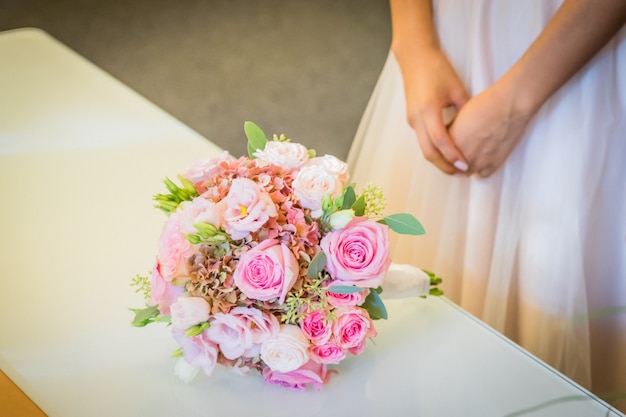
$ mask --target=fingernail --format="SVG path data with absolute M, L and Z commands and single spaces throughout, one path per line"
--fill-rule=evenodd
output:
M 459 170 L 464 172 L 468 170 L 468 165 L 464 162 L 460 160 L 457 160 L 453 165 Z

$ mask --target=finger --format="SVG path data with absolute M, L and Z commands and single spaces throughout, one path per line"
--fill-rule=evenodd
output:
M 453 166 L 457 172 L 466 172 L 468 169 L 468 164 L 465 157 L 459 150 L 450 136 L 442 115 L 437 115 L 432 111 L 424 116 L 424 124 L 432 145 L 449 165 Z
M 423 155 L 426 160 L 430 162 L 443 172 L 450 175 L 458 173 L 458 170 L 444 158 L 436 147 L 434 147 L 426 131 L 421 124 L 414 128 Z

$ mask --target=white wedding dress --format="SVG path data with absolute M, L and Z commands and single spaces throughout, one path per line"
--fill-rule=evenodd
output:
M 414 133 L 407 124 L 402 79 L 393 54 L 389 56 L 361 122 L 348 157 L 357 188 L 370 181 L 382 186 L 388 201 L 387 212 L 411 212 L 425 225 L 425 236 L 393 238 L 393 262 L 412 264 L 435 272 L 444 279 L 443 289 L 446 296 L 595 393 L 626 390 L 626 179 L 626 27 L 622 29 L 604 49 L 545 104 L 504 166 L 487 179 L 446 176 L 423 159 Z M 471 94 L 480 92 L 505 72 L 530 44 L 560 5 L 560 1 L 538 0 L 508 1 L 434 1 L 435 19 L 442 46 Z

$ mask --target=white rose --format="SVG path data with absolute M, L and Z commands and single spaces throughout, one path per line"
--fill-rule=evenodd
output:
M 307 148 L 298 143 L 274 141 L 267 142 L 264 150 L 258 150 L 253 154 L 261 164 L 273 164 L 288 169 L 296 169 L 308 162 L 309 156 Z
M 170 306 L 171 320 L 173 326 L 178 329 L 185 330 L 193 326 L 208 320 L 210 313 L 210 307 L 207 301 L 200 297 L 179 297 L 176 302 Z
M 308 165 L 318 165 L 324 168 L 335 175 L 343 185 L 347 184 L 349 177 L 349 169 L 348 164 L 335 157 L 335 156 L 327 154 L 321 157 L 316 157 L 309 160 Z
M 308 164 L 301 168 L 292 184 L 295 194 L 298 198 L 302 207 L 310 209 L 314 218 L 319 218 L 322 214 L 322 200 L 324 196 L 328 194 L 334 197 L 338 197 L 341 193 L 343 188 L 341 182 L 336 175 L 322 166 L 314 164 L 309 166 Z
M 279 333 L 274 337 L 264 342 L 261 347 L 261 358 L 270 369 L 274 371 L 285 373 L 298 369 L 309 361 L 308 349 L 309 345 L 309 341 L 304 333 L 299 326 L 291 325 L 281 325 Z

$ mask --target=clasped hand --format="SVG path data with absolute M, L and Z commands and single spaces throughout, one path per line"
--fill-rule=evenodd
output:
M 458 76 L 443 53 L 435 51 L 430 56 L 411 68 L 410 73 L 404 71 L 405 88 L 408 120 L 415 131 L 424 157 L 445 173 L 450 174 L 476 175 L 487 178 L 501 166 L 520 140 L 531 118 L 516 110 L 513 99 L 512 89 L 503 82 L 497 82 L 470 99 Z M 445 108 L 454 107 L 458 112 L 456 117 L 450 125 L 446 125 L 442 115 Z

